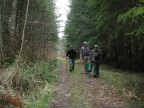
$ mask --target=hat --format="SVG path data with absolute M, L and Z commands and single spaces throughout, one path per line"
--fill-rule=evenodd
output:
M 94 45 L 94 47 L 98 48 L 98 45 Z
M 82 44 L 88 44 L 86 41 Z

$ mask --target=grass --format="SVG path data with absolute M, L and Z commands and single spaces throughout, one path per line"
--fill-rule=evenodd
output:
M 118 91 L 119 95 L 122 95 L 127 103 L 128 108 L 144 108 L 144 77 L 144 73 L 136 72 L 125 71 L 110 67 L 105 65 L 101 65 L 100 70 L 100 78 L 104 80 L 108 83 L 115 89 Z M 75 103 L 81 103 L 77 101 L 80 99 L 79 98 L 84 98 L 82 96 L 80 97 L 79 92 L 81 89 L 78 87 L 73 86 L 76 88 L 71 92 L 73 92 L 73 96 Z M 76 71 L 81 71 L 80 69 L 84 67 L 76 67 L 76 70 L 72 74 L 73 77 L 79 79 L 79 83 L 80 82 L 81 76 L 79 72 Z M 76 61 L 77 64 L 81 62 L 77 61 Z
M 57 74 L 60 64 L 61 63 L 57 60 L 42 60 L 34 63 L 24 63 L 22 64 L 17 68 L 13 66 L 10 67 L 4 70 L 0 73 L 1 74 L 0 81 L 1 85 L 0 86 L 0 91 L 5 93 L 9 93 L 14 96 L 17 95 L 19 95 L 23 101 L 25 105 L 23 106 L 26 108 L 44 108 L 44 106 L 48 106 L 49 104 L 53 99 L 53 94 L 55 91 L 55 83 L 57 82 L 58 76 L 58 72 Z
M 83 74 L 79 73 L 83 71 L 83 66 L 79 65 L 76 65 L 75 67 L 75 71 L 71 72 L 72 79 L 73 83 L 73 87 L 71 88 L 73 88 L 71 92 L 72 93 L 71 97 L 71 101 L 73 102 L 70 102 L 74 104 L 69 105 L 73 108 L 91 108 L 89 104 L 85 101 L 86 95 L 85 91 L 86 92 L 85 90 L 84 92 L 85 86 L 83 83 L 82 75 Z M 80 66 L 82 67 L 77 67 Z
M 143 94 L 144 86 L 144 73 L 133 72 L 129 72 L 116 69 L 112 68 L 102 65 L 100 70 L 101 78 L 105 80 L 109 83 L 115 88 L 119 91 L 120 95 L 124 95 L 125 96 L 127 101 L 128 101 L 128 106 L 130 106 L 130 108 L 138 108 L 138 107 L 139 104 L 139 108 L 143 108 L 140 106 L 143 106 L 144 108 L 144 92 Z M 136 105 L 137 107 L 135 107 Z
M 46 90 L 41 90 L 41 92 L 36 94 L 40 94 L 39 95 L 35 100 L 31 99 L 30 100 L 32 101 L 29 101 L 26 107 L 27 108 L 41 108 L 48 107 L 52 100 L 53 100 L 53 96 L 54 88 L 55 87 L 51 86 L 48 85 L 44 87 L 46 87 Z
M 40 84 L 36 89 L 36 91 L 31 91 L 34 93 L 32 93 L 34 97 L 35 98 L 31 98 L 28 103 L 26 107 L 27 108 L 43 108 L 47 106 L 49 106 L 50 103 L 53 99 L 53 94 L 55 91 L 55 83 L 56 83 L 58 78 L 57 74 L 59 66 L 58 67 L 59 63 L 59 62 L 55 60 L 45 60 L 41 61 L 34 65 L 38 65 L 36 66 L 34 66 L 36 73 L 35 71 L 33 75 L 37 78 L 37 80 L 43 81 L 42 82 L 43 84 L 42 85 Z M 36 67 L 38 66 L 38 68 Z

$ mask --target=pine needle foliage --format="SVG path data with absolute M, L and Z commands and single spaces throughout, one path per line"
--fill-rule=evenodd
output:
M 125 1 L 121 0 L 74 0 L 76 1 L 71 1 L 71 7 L 70 5 L 71 10 L 68 16 L 68 20 L 65 29 L 65 33 L 67 41 L 67 45 L 68 47 L 70 43 L 71 44 L 75 45 L 78 52 L 84 41 L 87 41 L 92 49 L 94 45 L 94 44 L 98 44 L 101 49 L 102 49 L 103 53 L 103 62 L 116 66 L 118 68 L 128 69 L 143 70 L 144 58 L 144 54 L 143 50 L 144 40 L 143 36 L 144 30 L 144 1 L 142 0 L 129 0 Z

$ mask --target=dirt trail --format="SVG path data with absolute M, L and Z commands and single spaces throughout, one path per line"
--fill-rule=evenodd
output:
M 70 77 L 71 79 L 70 75 L 69 71 L 68 73 L 65 65 L 66 64 L 62 64 L 62 69 L 60 75 L 59 79 L 60 77 L 56 91 L 56 100 L 55 98 L 54 102 L 50 108 L 65 108 L 69 106 L 70 100 L 69 102 L 70 98 L 69 100 L 70 97 L 72 85 L 73 83 L 72 84 Z
M 122 97 L 118 95 L 117 91 L 112 88 L 107 82 L 103 81 L 100 77 L 95 79 L 96 78 L 93 78 L 91 74 L 87 75 L 88 74 L 82 74 L 80 73 L 84 72 L 83 66 L 79 63 L 76 63 L 76 67 L 74 72 L 69 72 L 65 64 L 62 64 L 62 68 L 61 70 L 60 77 L 57 88 L 56 93 L 56 98 L 50 108 L 126 108 L 125 103 Z

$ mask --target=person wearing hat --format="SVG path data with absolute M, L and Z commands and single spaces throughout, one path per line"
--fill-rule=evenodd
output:
M 84 57 L 83 51 L 85 47 L 86 48 L 88 45 L 89 44 L 85 41 L 84 43 L 83 41 L 83 45 L 80 50 L 80 59 L 83 59 Z
M 90 52 L 90 60 L 93 64 L 94 70 L 94 78 L 98 77 L 99 75 L 99 69 L 100 63 L 102 59 L 102 53 L 100 49 L 99 50 L 98 45 L 94 45 L 94 49 Z
M 72 45 L 71 45 L 69 50 L 68 51 L 66 55 L 66 57 L 69 57 L 69 64 L 70 70 L 69 68 L 70 72 L 73 71 L 74 71 L 75 60 L 76 56 L 77 55 L 75 50 L 74 50 Z
M 85 74 L 87 74 L 86 67 L 86 65 L 88 62 L 89 57 L 90 49 L 87 42 L 85 41 L 83 44 L 83 45 L 80 50 L 80 59 L 82 62 L 82 59 L 84 64 L 85 70 Z

